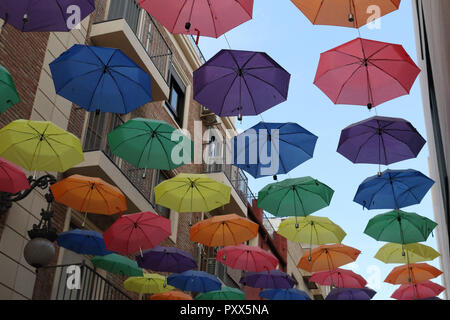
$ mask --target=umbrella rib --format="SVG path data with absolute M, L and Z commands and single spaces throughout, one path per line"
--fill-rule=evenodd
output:
M 360 65 L 348 78 L 343 84 L 335 100 L 335 104 L 338 101 L 341 95 L 344 88 L 354 76 L 362 67 L 362 65 Z
M 404 88 L 405 92 L 409 92 L 410 91 L 406 88 L 404 86 L 401 82 L 392 75 L 381 68 L 374 63 L 373 62 L 369 62 L 372 63 L 370 64 L 374 66 L 382 72 L 390 77 L 396 81 L 394 82 L 397 82 L 402 88 L 403 90 Z
M 398 141 L 408 147 L 409 150 L 412 151 L 409 145 L 403 141 L 402 141 L 395 136 L 391 134 L 387 131 L 385 131 L 385 135 L 386 134 L 390 136 L 394 139 Z M 406 129 L 405 131 L 407 131 Z
M 278 214 L 278 212 L 281 206 L 281 204 L 286 197 L 289 193 L 291 191 L 288 187 L 287 189 L 286 187 L 287 191 L 283 196 L 278 203 L 278 206 L 275 214 Z M 282 190 L 281 188 L 280 192 Z
M 181 6 L 177 16 L 174 21 L 174 22 L 173 26 L 171 30 L 173 31 L 175 28 L 178 22 L 179 18 L 181 14 L 181 13 L 186 5 L 188 0 L 185 0 L 182 6 Z M 194 1 L 196 0 L 191 0 Z
M 370 140 L 375 136 L 376 136 L 377 133 L 375 132 L 363 143 L 361 143 L 360 148 L 359 146 L 358 151 L 355 158 L 355 162 L 357 160 L 361 152 L 364 145 L 370 141 L 368 140 Z
M 111 151 L 114 152 L 123 144 L 140 137 L 148 135 L 148 134 L 147 130 L 146 133 L 140 134 L 127 139 L 122 140 L 113 150 L 111 147 Z
M 234 234 L 231 229 L 229 225 L 227 224 L 229 223 L 225 223 L 224 226 L 226 226 L 228 229 L 233 239 L 235 244 L 239 244 L 239 243 L 235 237 Z M 224 228 L 225 230 L 225 227 Z
M 166 157 L 167 161 L 169 165 L 170 168 L 171 166 L 171 159 L 168 154 L 168 153 L 161 140 L 160 139 L 159 134 L 156 134 L 157 141 L 158 141 L 161 146 L 161 147 L 163 150 Z M 156 128 L 155 130 L 157 130 Z
M 140 166 L 143 155 L 144 154 L 147 147 L 148 146 L 150 145 L 149 152 L 149 154 L 151 149 L 151 145 L 153 141 L 154 140 L 150 137 L 148 137 L 146 144 L 145 144 L 143 149 L 142 147 L 142 151 L 140 155 L 139 159 L 137 163 L 137 167 L 139 168 L 142 166 Z
M 368 57 L 367 56 L 368 61 L 369 59 L 371 60 L 375 60 L 371 58 L 388 47 L 392 45 L 390 44 L 386 44 L 386 45 L 379 49 L 373 53 Z
M 233 69 L 232 69 L 233 71 L 211 81 L 207 83 L 201 88 L 197 91 L 196 95 L 198 96 L 203 90 L 212 84 L 229 76 L 233 74 L 236 74 L 236 71 Z M 234 79 L 233 81 L 232 85 L 234 83 Z M 214 67 L 216 67 L 215 65 Z
M 256 114 L 258 114 L 258 113 L 254 99 L 254 98 L 251 91 L 245 78 L 246 77 L 241 77 L 241 80 L 242 78 L 244 82 L 251 99 L 252 103 L 254 109 Z
M 374 198 L 377 194 L 379 192 L 388 184 L 388 181 L 385 181 L 383 185 L 375 192 L 374 192 L 370 198 L 370 202 L 368 203 L 369 207 L 372 202 Z
M 141 83 L 138 82 L 124 74 L 120 72 L 115 69 L 111 68 L 110 72 L 114 72 L 119 74 L 123 77 L 134 83 L 140 87 L 141 87 L 144 92 L 147 93 L 147 89 L 143 87 Z M 138 69 L 139 71 L 139 68 L 135 68 Z
M 103 83 L 104 78 L 103 74 L 101 74 L 98 80 L 94 90 L 91 96 L 88 107 L 90 111 L 92 107 L 92 103 L 98 89 L 100 85 L 100 83 Z M 97 109 L 100 110 L 100 107 Z M 103 84 L 102 87 L 103 89 Z
M 275 89 L 280 95 L 281 96 L 284 98 L 284 95 L 280 92 L 278 88 L 277 88 L 271 83 L 259 77 L 254 75 L 254 74 L 247 72 L 246 71 L 246 75 L 248 75 L 262 82 Z
M 218 36 L 217 28 L 216 26 L 214 16 L 212 5 L 210 2 L 211 1 L 206 2 L 208 3 L 211 19 L 214 29 L 214 32 L 216 36 L 217 39 Z M 194 1 L 196 0 L 192 0 Z
M 92 73 L 97 72 L 103 68 L 101 67 L 100 67 L 96 69 L 77 76 L 78 77 L 73 77 L 73 78 L 69 80 L 60 87 L 57 91 L 58 92 L 59 92 L 63 89 L 70 83 L 76 79 L 82 77 L 83 77 L 87 75 Z
M 103 194 L 102 192 L 106 193 L 112 195 L 114 197 L 116 197 L 117 196 L 111 193 L 107 190 L 101 185 L 96 185 L 97 191 L 99 194 L 103 199 L 106 205 L 106 206 L 110 212 L 113 212 L 112 208 L 109 205 L 109 203 Z M 120 212 L 120 208 L 116 208 L 119 209 Z M 99 191 L 103 191 L 101 192 Z
M 332 71 L 339 70 L 337 69 L 344 68 L 355 64 L 359 64 L 362 62 L 358 61 L 356 62 L 351 63 L 343 65 L 342 65 L 332 68 L 329 69 L 318 77 L 314 82 L 315 83 L 320 79 L 327 74 Z
M 302 146 L 294 144 L 285 140 L 281 138 L 279 138 L 279 140 L 284 142 L 285 143 L 300 149 L 304 152 L 310 156 L 314 156 L 311 154 L 310 155 L 307 151 L 306 152 Z M 303 133 L 306 135 L 310 136 L 309 134 Z M 304 134 L 302 133 L 295 133 L 298 134 Z
M 111 72 L 110 75 L 114 82 L 121 96 L 124 108 L 125 113 L 127 113 L 127 107 L 126 103 L 125 98 L 121 89 L 117 81 Z
M 239 68 L 243 70 L 247 70 L 249 69 L 245 69 L 246 65 L 259 53 L 255 52 L 250 56 L 250 58 Z
M 315 25 L 317 19 L 319 15 L 325 1 L 326 0 L 321 0 L 321 2 L 319 8 L 318 8 L 316 16 L 315 15 L 313 22 L 311 22 Z
M 221 108 L 218 114 L 221 115 L 224 108 L 226 100 L 228 96 L 228 95 L 233 87 L 234 83 L 235 85 L 236 80 L 238 77 L 237 73 L 231 84 L 228 90 L 227 89 L 227 93 L 224 96 L 224 97 Z

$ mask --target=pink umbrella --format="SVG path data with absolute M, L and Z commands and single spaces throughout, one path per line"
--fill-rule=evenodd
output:
M 16 165 L 4 159 L 0 158 L 0 192 L 5 192 L 15 194 L 19 192 L 30 188 L 30 186 L 26 176 L 22 169 Z
M 440 285 L 430 281 L 426 281 L 426 282 L 415 284 L 401 285 L 400 288 L 395 291 L 391 297 L 398 300 L 411 300 L 424 299 L 433 297 L 437 296 L 446 289 Z
M 311 276 L 310 281 L 317 283 L 321 285 L 332 286 L 339 288 L 364 288 L 368 282 L 364 278 L 350 270 L 347 270 L 338 268 L 331 271 L 324 271 L 315 273 Z
M 254 246 L 243 245 L 229 246 L 222 249 L 217 253 L 217 260 L 233 269 L 236 269 L 254 272 L 259 272 L 269 270 L 274 270 L 278 264 L 278 259 L 273 254 L 258 247 Z

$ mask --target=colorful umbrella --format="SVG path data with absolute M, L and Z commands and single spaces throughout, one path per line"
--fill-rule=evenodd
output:
M 393 269 L 384 281 L 391 284 L 404 284 L 421 283 L 440 276 L 443 272 L 436 268 L 426 263 L 417 263 L 413 264 L 408 264 L 397 267 Z
M 295 123 L 273 123 L 261 122 L 232 139 L 234 148 L 233 159 L 233 165 L 246 171 L 255 178 L 280 174 L 286 174 L 299 165 L 313 157 L 315 147 L 318 137 Z M 266 159 L 272 159 L 268 164 Z M 247 137 L 249 141 L 246 141 Z
M 91 259 L 91 261 L 96 268 L 102 269 L 114 274 L 119 274 L 123 276 L 136 276 L 140 277 L 144 275 L 141 268 L 139 268 L 136 262 L 126 257 L 114 253 L 103 256 L 97 256 Z
M 20 102 L 20 98 L 19 97 L 13 80 L 10 74 L 7 69 L 0 65 L 0 114 L 2 113 L 12 106 Z M 1 11 L 1 6 L 0 9 Z
M 219 0 L 199 1 L 191 0 L 183 1 L 151 0 L 140 0 L 139 5 L 150 13 L 150 15 L 163 25 L 173 34 L 196 34 L 204 36 L 217 38 L 228 31 L 247 21 L 252 19 L 253 5 L 253 0 Z
M 210 292 L 202 293 L 200 294 L 195 297 L 195 300 L 244 300 L 245 298 L 245 293 L 240 290 L 235 288 L 231 288 L 226 286 L 221 286 L 223 287 L 219 290 L 209 291 Z
M 243 115 L 257 115 L 282 102 L 286 101 L 288 93 L 290 78 L 290 74 L 265 53 L 257 52 L 230 50 L 222 50 L 194 72 L 194 99 L 219 116 L 237 116 L 240 121 Z
M 376 293 L 375 291 L 371 289 L 366 287 L 367 288 L 336 288 L 332 289 L 328 295 L 325 300 L 371 300 L 374 296 Z
M 337 151 L 348 159 L 354 163 L 380 164 L 387 165 L 401 161 L 417 157 L 417 156 L 426 142 L 420 134 L 408 121 L 401 119 L 376 116 L 349 126 L 342 131 L 339 144 Z
M 435 182 L 418 171 L 410 169 L 411 170 L 386 170 L 381 175 L 377 175 L 367 178 L 359 187 L 353 201 L 358 203 L 369 210 L 376 209 L 398 209 L 420 203 L 423 198 Z
M 2 0 L 0 7 L 0 17 L 20 31 L 25 32 L 42 32 L 46 31 L 55 32 L 65 32 L 70 31 L 76 27 L 78 23 L 91 14 L 95 9 L 95 0 L 72 0 L 68 1 L 52 0 L 42 0 L 38 1 L 32 0 Z
M 190 228 L 190 241 L 198 242 L 210 247 L 220 247 L 240 244 L 254 238 L 258 235 L 258 225 L 250 220 L 239 216 L 235 214 L 229 214 L 227 215 L 215 216 L 197 223 Z
M 297 266 L 299 268 L 309 272 L 315 272 L 329 270 L 333 270 L 346 264 L 354 262 L 358 257 L 361 251 L 351 247 L 345 245 L 339 244 L 334 244 L 332 245 L 324 245 L 313 249 L 309 254 L 305 253 L 300 260 Z
M 173 274 L 167 277 L 167 283 L 183 291 L 203 292 L 207 292 L 216 290 L 220 290 L 222 286 L 221 282 L 214 275 L 201 271 L 195 271 L 189 270 L 179 274 Z
M 142 213 L 130 214 L 121 216 L 114 224 L 103 233 L 105 244 L 107 249 L 126 255 L 133 254 L 140 251 L 142 257 L 142 250 L 153 248 L 166 239 L 171 235 L 171 224 L 170 220 L 151 212 L 140 212 Z
M 0 139 L 2 142 L 0 146 L 0 156 L 16 164 L 29 171 L 34 171 L 63 172 L 84 161 L 84 157 L 80 140 L 74 135 L 58 127 L 51 122 L 47 121 L 34 121 L 21 119 L 13 121 L 6 126 L 0 129 Z
M 125 289 L 129 291 L 135 292 L 139 294 L 157 294 L 173 290 L 175 288 L 169 285 L 168 285 L 164 276 L 157 274 L 150 274 L 144 273 L 142 277 L 131 277 L 125 280 L 123 284 Z
M 14 164 L 4 159 L 0 158 L 0 192 L 7 192 L 5 193 L 15 194 L 19 192 L 30 188 L 29 182 L 23 170 Z
M 73 230 L 61 233 L 58 235 L 57 242 L 59 246 L 77 253 L 85 255 L 104 256 L 113 253 L 113 252 L 106 250 L 104 240 L 102 234 L 94 231 L 88 230 L 75 229 Z
M 402 264 L 423 262 L 427 261 L 431 261 L 435 259 L 441 255 L 431 247 L 418 243 L 413 243 L 404 245 L 393 243 L 389 243 L 380 248 L 379 251 L 376 253 L 375 258 L 385 263 L 398 263 Z
M 438 284 L 434 283 L 430 281 L 425 281 L 427 282 L 412 284 L 405 284 L 400 286 L 400 288 L 395 291 L 391 297 L 398 300 L 411 300 L 426 299 L 430 299 L 442 293 L 446 289 Z
M 288 289 L 293 287 L 297 284 L 296 280 L 286 273 L 279 270 L 270 270 L 272 271 L 254 272 L 250 272 L 241 277 L 240 282 L 243 285 L 255 288 L 259 288 Z
M 150 250 L 145 251 L 142 256 L 137 254 L 136 259 L 139 266 L 145 269 L 149 269 L 155 271 L 164 272 L 168 272 L 181 273 L 185 271 L 195 269 L 197 268 L 197 264 L 191 254 L 183 250 L 173 247 L 165 247 L 157 246 Z
M 150 300 L 193 300 L 193 298 L 189 295 L 182 292 L 175 290 L 171 290 L 173 291 L 168 291 L 161 293 L 157 294 L 153 294 L 150 298 Z
M 367 283 L 365 279 L 359 275 L 350 270 L 347 270 L 338 268 L 331 271 L 324 271 L 315 273 L 311 276 L 310 281 L 321 285 L 337 287 L 338 288 L 364 288 Z
M 138 168 L 147 168 L 163 170 L 172 170 L 186 163 L 175 163 L 172 154 L 173 148 L 179 144 L 178 138 L 174 141 L 171 139 L 177 135 L 177 130 L 164 121 L 160 120 L 153 120 L 141 118 L 136 118 L 130 120 L 116 128 L 108 134 L 108 141 L 111 152 Z M 190 139 L 190 152 L 189 159 L 193 162 L 193 143 Z M 181 149 L 180 156 L 182 161 L 183 155 Z
M 203 174 L 186 174 L 182 173 L 171 179 L 165 181 L 155 187 L 155 198 L 157 204 L 171 209 L 178 212 L 208 212 L 229 203 L 230 199 L 231 188 L 222 183 L 216 181 Z
M 89 111 L 96 111 L 126 114 L 147 103 L 152 101 L 151 83 L 150 76 L 120 50 L 118 49 L 88 46 L 76 44 L 51 63 L 50 67 L 57 94 Z
M 291 289 L 267 289 L 260 292 L 259 296 L 266 299 L 273 300 L 311 300 L 311 299 L 307 293 L 298 289 L 294 288 L 289 288 Z
M 216 259 L 223 264 L 233 269 L 236 269 L 254 272 L 266 271 L 275 269 L 279 262 L 277 258 L 271 253 L 262 249 L 260 247 L 244 245 L 239 245 L 226 247 L 218 251 Z
M 336 104 L 361 105 L 366 106 L 370 109 L 395 98 L 408 94 L 421 70 L 417 66 L 401 45 L 381 42 L 358 38 L 321 54 L 320 60 L 314 83 L 320 89 Z

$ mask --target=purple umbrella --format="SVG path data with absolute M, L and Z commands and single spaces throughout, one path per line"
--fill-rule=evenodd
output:
M 23 32 L 40 31 L 69 31 L 95 10 L 95 0 L 1 0 L 0 5 L 0 17 L 7 23 L 12 25 L 17 29 Z
M 237 116 L 240 121 L 243 115 L 257 115 L 287 99 L 290 79 L 290 74 L 265 53 L 257 52 L 230 50 L 222 50 L 194 72 L 194 99 L 219 116 Z
M 337 151 L 354 163 L 379 164 L 387 165 L 408 159 L 415 158 L 419 153 L 426 142 L 414 127 L 408 121 L 398 118 L 391 118 L 377 116 L 349 126 L 342 131 L 340 139 L 339 146 Z
M 374 290 L 367 288 L 336 288 L 332 290 L 331 290 L 327 297 L 326 296 L 326 300 L 371 300 L 376 293 Z
M 240 283 L 247 286 L 256 288 L 271 289 L 288 289 L 293 287 L 296 285 L 296 281 L 292 277 L 285 273 L 278 270 L 271 270 L 273 271 L 253 272 L 248 273 L 240 279 Z
M 171 247 L 166 247 L 156 246 L 155 248 L 145 251 L 144 251 L 142 257 L 140 254 L 135 257 L 139 267 L 155 271 L 166 272 L 181 273 L 185 271 L 197 268 L 197 265 L 193 257 L 187 252 L 177 248 Z

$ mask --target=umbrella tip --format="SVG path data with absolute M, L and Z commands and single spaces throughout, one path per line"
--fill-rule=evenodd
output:
M 273 178 L 274 181 L 277 181 L 278 179 L 277 175 L 274 175 Z
M 312 261 L 312 257 L 310 255 L 308 258 L 309 263 L 310 262 Z
M 382 176 L 382 172 L 378 172 L 378 177 L 381 177 Z
M 367 107 L 370 111 L 373 107 L 373 104 L 372 103 L 368 103 L 367 106 Z
M 191 23 L 190 22 L 186 22 L 185 27 L 186 30 L 190 30 L 191 26 Z
M 354 15 L 351 13 L 350 12 L 348 19 L 349 22 L 354 22 Z

